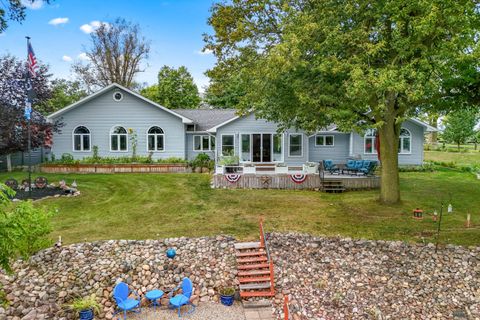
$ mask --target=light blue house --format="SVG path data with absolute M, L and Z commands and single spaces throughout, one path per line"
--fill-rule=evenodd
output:
M 206 153 L 213 159 L 219 160 L 224 155 L 238 155 L 240 165 L 247 163 L 260 164 L 284 163 L 288 166 L 301 166 L 307 162 L 317 162 L 324 159 L 331 159 L 335 162 L 342 163 L 348 158 L 377 159 L 375 148 L 375 133 L 371 130 L 363 136 L 353 132 L 347 133 L 337 131 L 335 125 L 316 133 L 310 133 L 300 130 L 289 130 L 279 133 L 277 124 L 260 119 L 256 119 L 254 114 L 239 116 L 235 114 L 235 110 L 215 109 L 179 109 L 171 110 L 155 103 L 136 93 L 117 84 L 112 84 L 95 93 L 49 116 L 50 121 L 61 120 L 64 124 L 60 133 L 54 133 L 52 153 L 58 157 L 65 153 L 72 154 L 76 160 L 93 154 L 93 146 L 97 146 L 99 155 L 111 157 L 128 156 L 132 154 L 131 135 L 136 133 L 138 144 L 136 154 L 146 156 L 151 154 L 154 159 L 174 157 L 191 160 L 201 153 Z M 404 123 L 400 139 L 399 160 L 400 165 L 419 165 L 423 163 L 423 145 L 425 132 L 436 129 L 416 119 L 410 119 Z

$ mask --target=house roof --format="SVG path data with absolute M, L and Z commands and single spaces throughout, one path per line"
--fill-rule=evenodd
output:
M 211 129 L 232 119 L 236 119 L 237 118 L 235 109 L 175 109 L 176 112 L 188 118 L 193 120 L 196 125 L 196 131 L 206 131 Z
M 127 92 L 128 93 L 164 111 L 182 119 L 182 122 L 188 124 L 193 123 L 192 119 L 191 119 L 176 112 L 160 105 L 127 88 L 120 85 L 116 83 L 113 83 L 80 100 L 68 106 L 49 115 L 46 119 L 51 119 L 59 116 L 91 100 L 113 88 L 117 88 Z
M 438 130 L 438 129 L 422 121 L 415 118 L 410 118 L 411 121 L 419 125 L 424 127 L 426 130 L 426 132 L 437 132 Z

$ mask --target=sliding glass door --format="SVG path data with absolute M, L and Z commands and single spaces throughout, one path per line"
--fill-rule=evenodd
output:
M 262 163 L 279 162 L 283 161 L 282 145 L 283 143 L 282 134 L 261 133 L 255 134 L 240 134 L 241 151 L 240 160 L 243 162 L 251 162 Z

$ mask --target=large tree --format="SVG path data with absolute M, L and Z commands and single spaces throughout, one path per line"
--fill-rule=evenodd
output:
M 87 94 L 86 90 L 83 89 L 79 81 L 71 81 L 64 79 L 56 79 L 51 82 L 50 87 L 51 93 L 51 97 L 43 103 L 37 106 L 36 110 L 45 115 L 52 113 L 78 101 L 86 96 Z
M 28 68 L 26 62 L 18 59 L 12 56 L 4 56 L 0 58 L 0 155 L 7 155 L 19 151 L 27 151 L 27 127 L 24 115 L 25 102 L 27 98 L 25 83 L 25 78 Z M 37 96 L 32 101 L 33 110 L 31 121 L 31 144 L 32 148 L 43 146 L 50 142 L 52 131 L 58 130 L 60 123 L 52 124 L 47 122 L 45 118 L 36 110 L 36 106 L 40 105 L 46 101 L 51 97 L 51 93 L 48 83 L 49 74 L 47 66 L 41 64 L 37 70 L 37 74 L 32 80 L 32 86 Z
M 18 0 L 4 0 L 0 2 L 0 33 L 4 32 L 7 29 L 9 20 L 13 21 L 22 22 L 26 17 L 26 7 L 25 3 L 30 4 L 34 3 L 35 0 L 28 0 L 24 1 Z M 38 1 L 42 1 L 46 3 L 50 3 L 50 0 L 37 0 Z
M 118 17 L 113 23 L 102 23 L 98 29 L 91 33 L 91 47 L 86 49 L 87 62 L 76 62 L 73 66 L 73 71 L 88 90 L 91 91 L 108 85 L 114 82 L 129 88 L 136 87 L 135 77 L 138 73 L 143 72 L 143 64 L 149 53 L 150 49 L 149 41 L 142 37 L 140 28 L 138 24 L 134 24 Z
M 477 123 L 479 118 L 479 114 L 477 109 L 473 108 L 467 108 L 454 112 L 446 116 L 443 122 L 445 126 L 445 129 L 442 135 L 443 139 L 450 143 L 455 143 L 459 150 L 461 144 L 467 143 L 470 139 L 474 137 L 475 133 L 475 127 Z
M 142 95 L 166 107 L 174 109 L 177 108 L 197 108 L 201 101 L 197 87 L 191 75 L 186 67 L 182 66 L 177 69 L 166 66 L 163 66 L 158 74 L 158 84 L 145 88 L 141 92 Z
M 455 91 L 446 86 L 468 87 L 472 84 L 467 80 L 457 84 L 453 79 L 466 79 L 460 72 L 467 69 L 475 74 L 478 69 L 478 54 L 476 40 L 478 29 L 478 14 L 474 0 L 432 0 L 426 1 L 398 0 L 369 1 L 365 0 L 265 0 L 259 1 L 235 0 L 231 2 L 214 4 L 209 22 L 215 34 L 205 36 L 206 47 L 214 52 L 218 61 L 214 69 L 222 70 L 213 81 L 228 81 L 229 76 L 243 79 L 247 92 L 238 100 L 240 110 L 253 110 L 259 117 L 280 122 L 285 127 L 299 127 L 313 131 L 335 122 L 341 130 L 365 130 L 366 126 L 376 128 L 380 139 L 381 167 L 381 182 L 380 200 L 385 203 L 397 203 L 400 199 L 398 165 L 398 144 L 401 125 L 408 118 L 431 108 L 440 108 L 445 97 L 464 98 L 463 94 L 454 97 Z M 464 103 L 460 102 L 455 106 L 462 107 Z

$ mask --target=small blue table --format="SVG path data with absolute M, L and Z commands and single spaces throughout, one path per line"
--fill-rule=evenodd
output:
M 156 289 L 154 290 L 148 291 L 145 295 L 148 300 L 150 301 L 154 308 L 154 313 L 156 310 L 156 306 L 160 306 L 162 302 L 158 303 L 157 300 L 159 300 L 164 294 L 165 293 L 161 290 Z

